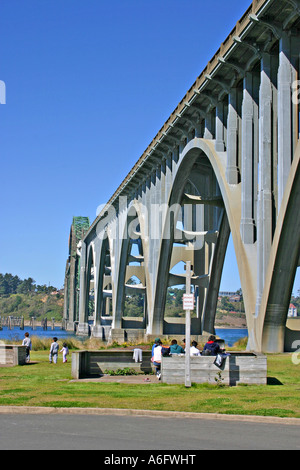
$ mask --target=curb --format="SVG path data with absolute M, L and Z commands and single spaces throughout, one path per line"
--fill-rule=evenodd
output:
M 212 420 L 248 422 L 270 424 L 291 425 L 300 426 L 300 418 L 284 418 L 268 416 L 267 417 L 250 415 L 234 415 L 206 413 L 179 412 L 171 411 L 147 410 L 123 409 L 99 408 L 66 408 L 14 406 L 4 406 L 0 408 L 0 414 L 8 414 L 57 415 L 61 414 L 68 415 L 90 415 L 99 416 L 103 415 L 147 417 L 160 418 L 168 418 Z

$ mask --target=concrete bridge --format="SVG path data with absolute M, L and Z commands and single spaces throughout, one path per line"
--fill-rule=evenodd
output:
M 89 227 L 88 220 L 75 219 L 71 229 L 70 255 L 67 263 L 65 289 L 65 319 L 70 330 L 76 324 L 78 334 L 89 334 L 89 320 L 93 321 L 90 332 L 94 336 L 109 335 L 111 339 L 142 337 L 176 332 L 176 324 L 170 324 L 164 316 L 168 287 L 185 284 L 185 271 L 178 272 L 178 267 L 190 260 L 193 266 L 192 284 L 197 298 L 196 317 L 192 319 L 192 334 L 213 333 L 219 288 L 228 240 L 231 232 L 238 265 L 249 333 L 249 349 L 256 351 L 279 352 L 284 350 L 284 334 L 289 302 L 299 259 L 300 235 L 299 136 L 299 102 L 300 0 L 255 0 L 219 49 L 95 220 Z M 135 298 L 140 301 L 141 315 L 134 320 L 124 316 L 126 302 Z

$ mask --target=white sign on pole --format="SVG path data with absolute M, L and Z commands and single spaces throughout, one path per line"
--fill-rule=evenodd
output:
M 194 298 L 194 294 L 184 294 L 183 297 L 183 309 L 186 310 L 194 310 L 195 301 Z

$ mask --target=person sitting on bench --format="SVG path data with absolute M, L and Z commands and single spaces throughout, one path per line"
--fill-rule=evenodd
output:
M 208 342 L 205 344 L 202 355 L 207 355 L 216 356 L 219 352 L 220 354 L 221 350 L 220 346 L 216 341 L 216 337 L 213 335 L 212 335 L 208 338 Z

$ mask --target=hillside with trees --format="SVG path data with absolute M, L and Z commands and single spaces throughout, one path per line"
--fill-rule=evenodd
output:
M 54 317 L 56 321 L 61 321 L 63 314 L 63 305 L 64 303 L 63 292 L 53 286 L 41 285 L 37 285 L 32 277 L 23 280 L 16 276 L 7 273 L 5 274 L 0 274 L 0 316 L 4 317 L 11 316 L 24 316 L 25 321 L 34 316 L 37 320 L 46 318 L 50 319 Z
M 216 326 L 219 327 L 246 328 L 246 318 L 244 310 L 244 306 L 240 289 L 236 294 L 241 297 L 240 302 L 233 302 L 227 297 L 221 297 L 218 302 L 216 316 Z M 165 315 L 169 317 L 184 317 L 185 314 L 182 308 L 183 299 L 182 299 L 185 292 L 185 288 L 168 288 Z M 192 317 L 197 314 L 194 310 Z

